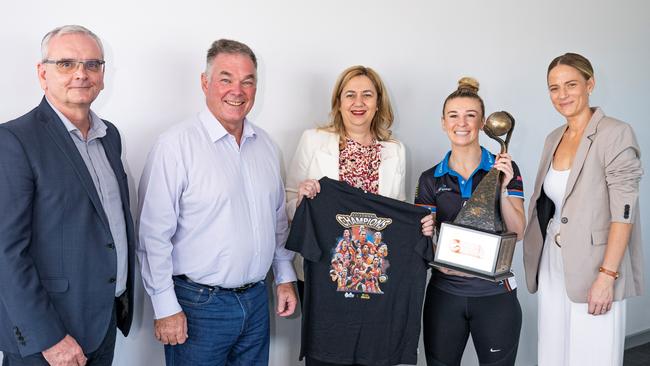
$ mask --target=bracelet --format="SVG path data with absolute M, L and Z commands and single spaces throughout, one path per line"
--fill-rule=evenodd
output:
M 618 279 L 619 275 L 620 275 L 619 272 L 608 270 L 601 266 L 598 270 L 600 272 L 598 273 L 603 273 L 614 278 L 615 280 Z

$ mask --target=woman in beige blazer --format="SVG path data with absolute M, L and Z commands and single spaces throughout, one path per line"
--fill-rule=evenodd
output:
M 377 73 L 370 68 L 362 66 L 353 66 L 343 71 L 336 82 L 331 99 L 331 121 L 326 127 L 307 130 L 303 133 L 289 168 L 286 185 L 288 219 L 292 220 L 297 207 L 304 197 L 313 198 L 320 190 L 318 179 L 325 177 L 337 180 L 342 180 L 353 186 L 381 195 L 400 200 L 406 200 L 405 185 L 405 148 L 401 142 L 391 137 L 390 128 L 393 122 L 393 114 L 389 98 L 384 85 Z M 296 255 L 296 268 L 299 292 L 302 293 L 302 282 L 304 278 L 302 257 Z M 422 230 L 425 235 L 431 236 L 433 232 L 433 217 L 429 215 L 422 219 Z M 325 365 L 319 361 L 306 357 L 306 365 Z
M 538 365 L 622 365 L 625 330 L 625 298 L 640 295 L 643 287 L 641 241 L 638 204 L 639 181 L 642 175 L 639 146 L 630 125 L 606 116 L 600 108 L 589 106 L 589 97 L 595 86 L 593 69 L 589 61 L 581 55 L 568 53 L 554 59 L 549 66 L 547 78 L 551 101 L 558 112 L 566 118 L 566 123 L 549 134 L 546 138 L 529 210 L 529 221 L 524 239 L 524 261 L 528 288 L 533 293 L 539 291 L 539 312 Z

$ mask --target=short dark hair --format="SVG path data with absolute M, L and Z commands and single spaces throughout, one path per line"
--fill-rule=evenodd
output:
M 257 59 L 252 49 L 245 44 L 237 41 L 226 39 L 220 39 L 213 42 L 211 46 L 207 51 L 206 64 L 206 73 L 210 74 L 209 73 L 213 61 L 217 55 L 225 53 L 226 54 L 240 54 L 245 55 L 249 57 L 257 70 Z

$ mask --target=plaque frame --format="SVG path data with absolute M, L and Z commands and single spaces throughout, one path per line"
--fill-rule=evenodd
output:
M 458 224 L 448 223 L 442 223 L 438 235 L 434 259 L 432 263 L 433 267 L 440 267 L 452 269 L 484 279 L 495 282 L 514 276 L 511 269 L 512 258 L 517 240 L 517 234 L 511 232 L 503 233 L 498 233 Z

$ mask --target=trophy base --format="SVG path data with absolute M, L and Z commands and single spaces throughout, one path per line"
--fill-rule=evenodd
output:
M 475 277 L 487 280 L 494 282 L 499 282 L 514 276 L 514 274 L 511 270 L 505 273 L 497 274 L 492 275 L 483 273 L 482 272 L 472 271 L 466 268 L 457 267 L 449 264 L 443 263 L 436 263 L 435 261 L 430 264 L 433 268 L 443 268 L 455 270 L 462 273 L 474 276 Z
M 456 224 L 442 223 L 438 237 L 433 266 L 448 268 L 488 280 L 497 282 L 513 276 L 511 266 L 517 237 L 516 233 L 497 233 Z

